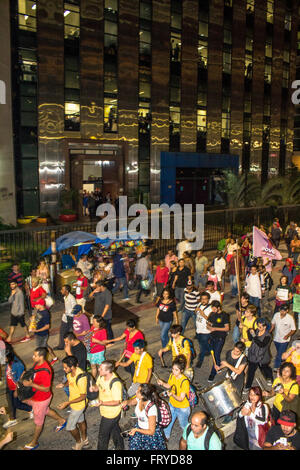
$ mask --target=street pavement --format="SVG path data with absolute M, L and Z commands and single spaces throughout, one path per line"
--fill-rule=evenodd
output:
M 168 367 L 167 369 L 162 368 L 157 353 L 161 347 L 159 326 L 155 324 L 155 308 L 149 297 L 142 297 L 143 305 L 135 304 L 135 292 L 130 290 L 130 300 L 126 302 L 119 302 L 123 299 L 120 294 L 114 296 L 114 302 L 136 314 L 139 318 L 139 328 L 144 332 L 147 343 L 147 349 L 154 359 L 154 370 L 159 377 L 167 381 L 170 372 L 171 360 L 171 352 L 165 353 L 165 361 Z M 53 432 L 57 423 L 47 416 L 44 429 L 39 441 L 40 443 L 39 450 L 69 450 L 75 444 L 71 434 L 64 430 L 58 433 Z M 28 413 L 17 410 L 17 416 L 19 423 L 10 429 L 17 433 L 17 439 L 4 448 L 8 450 L 20 449 L 31 440 L 33 429 L 33 421 L 28 419 Z M 225 357 L 227 351 L 233 347 L 232 332 L 236 317 L 234 305 L 238 299 L 231 299 L 229 282 L 226 282 L 225 297 L 223 305 L 226 312 L 230 314 L 231 329 L 222 352 L 222 358 Z M 100 418 L 99 409 L 88 407 L 86 413 L 90 449 L 96 449 Z M 52 348 L 58 344 L 58 334 L 61 317 L 63 310 L 63 302 L 57 301 L 51 310 L 51 331 L 49 343 Z M 63 376 L 62 364 L 59 360 L 53 367 L 54 371 L 53 398 L 51 405 L 56 410 L 59 403 L 65 401 L 66 397 L 63 391 L 55 388 Z M 198 389 L 208 387 L 207 379 L 212 365 L 212 359 L 207 356 L 201 369 L 194 368 L 194 384 Z M 25 343 L 15 342 L 14 347 L 16 352 L 28 368 L 32 366 L 32 355 L 35 345 L 35 340 Z M 225 434 L 225 445 L 227 450 L 238 450 L 232 440 L 232 433 L 234 429 L 234 422 L 221 429 Z M 178 450 L 178 445 L 181 435 L 181 429 L 176 421 L 168 445 L 168 450 Z M 106 359 L 118 360 L 123 349 L 123 343 L 117 343 L 106 351 Z M 133 412 L 132 407 L 120 421 L 121 430 L 128 430 L 134 425 L 135 421 L 131 416 Z M 9 308 L 4 305 L 1 310 L 0 319 L 0 326 L 8 331 L 9 323 Z M 194 326 L 191 319 L 184 334 L 192 339 L 197 353 L 199 352 L 198 342 L 194 339 L 195 333 Z M 121 335 L 126 326 L 126 321 L 113 325 L 114 337 Z M 274 286 L 278 283 L 283 262 L 279 262 L 273 272 Z M 131 382 L 130 376 L 123 368 L 119 368 L 118 373 L 128 387 Z M 0 387 L 0 406 L 6 406 L 5 386 Z M 19 339 L 24 336 L 22 330 L 18 325 L 14 338 Z M 57 351 L 57 355 L 60 360 L 65 356 L 64 351 Z M 215 382 L 220 382 L 226 373 L 216 376 Z M 266 385 L 264 378 L 257 372 L 260 382 Z M 67 410 L 63 410 L 58 413 L 68 418 Z M 194 410 L 204 409 L 200 402 Z M 215 252 L 208 252 L 208 256 L 211 260 Z M 275 348 L 272 343 L 271 352 L 275 354 Z M 282 253 L 285 257 L 284 247 L 282 245 Z M 215 424 L 220 427 L 220 419 Z M 114 449 L 111 441 L 109 449 Z M 128 449 L 128 443 L 125 439 L 125 445 Z M 156 383 L 154 377 L 151 382 Z

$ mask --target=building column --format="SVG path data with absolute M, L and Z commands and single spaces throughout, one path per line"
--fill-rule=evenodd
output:
M 209 12 L 208 55 L 208 81 L 207 104 L 207 152 L 214 153 L 218 153 L 221 151 L 222 113 L 222 82 L 223 60 L 223 22 L 224 0 L 211 0 Z
M 38 66 L 38 126 L 39 130 L 38 147 L 40 182 L 40 204 L 41 212 L 49 212 L 54 216 L 58 216 L 59 190 L 63 187 L 64 181 L 65 165 L 63 148 L 64 130 L 64 14 L 64 0 L 38 0 L 37 5 L 37 50 L 39 59 Z
M 195 152 L 197 140 L 197 111 L 198 53 L 197 49 L 198 45 L 198 1 L 194 0 L 183 0 L 182 17 L 182 39 L 181 68 L 181 113 L 180 150 L 183 152 Z
M 139 0 L 133 0 L 129 1 L 125 0 L 119 0 L 119 37 L 118 54 L 119 60 L 118 69 L 119 94 L 118 98 L 119 110 L 118 129 L 119 139 L 128 141 L 129 147 L 128 157 L 125 163 L 125 170 L 127 173 L 128 193 L 132 196 L 134 190 L 138 188 L 138 172 L 137 168 L 138 156 L 138 106 L 139 86 L 138 82 L 139 44 Z
M 239 2 L 233 2 L 233 9 L 232 34 L 232 62 L 231 85 L 231 129 L 230 152 L 239 156 L 239 165 L 242 169 L 243 141 L 244 100 L 245 78 L 245 51 L 246 29 L 246 0 L 242 0 Z
M 102 137 L 103 131 L 103 55 L 104 51 L 103 40 L 103 6 L 104 0 L 81 0 L 80 45 L 80 92 L 81 114 L 81 137 L 85 139 L 89 138 L 98 139 Z
M 0 215 L 4 223 L 16 225 L 16 208 L 15 171 L 13 145 L 12 114 L 11 73 L 11 51 L 10 20 L 10 0 L 3 0 L 1 3 L 0 30 L 0 156 Z
M 252 121 L 251 144 L 250 167 L 250 171 L 260 175 L 261 174 L 262 160 L 263 117 L 264 103 L 264 86 L 265 64 L 265 51 L 266 29 L 266 12 L 267 0 L 260 0 L 260 2 L 255 2 L 254 21 L 254 47 L 253 52 L 252 105 Z
M 160 158 L 161 152 L 169 150 L 169 121 L 170 117 L 169 102 L 169 86 L 170 64 L 170 0 L 152 0 L 152 65 L 152 115 L 151 138 L 150 171 L 150 190 L 152 203 L 159 203 L 160 199 Z

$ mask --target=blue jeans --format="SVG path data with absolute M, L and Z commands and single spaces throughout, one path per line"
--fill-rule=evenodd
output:
M 200 283 L 202 287 L 205 287 L 207 279 L 207 276 L 205 275 L 200 274 L 199 272 L 195 271 L 194 276 L 194 282 L 196 287 L 199 287 Z
M 184 305 L 184 288 L 179 287 L 175 287 L 175 296 L 178 301 L 179 301 L 179 306 L 178 310 L 181 311 L 183 311 Z
M 184 408 L 176 408 L 169 404 L 170 409 L 172 417 L 171 423 L 164 429 L 164 431 L 166 439 L 169 439 L 174 424 L 177 418 L 178 418 L 180 426 L 182 430 L 188 425 L 190 413 L 191 412 L 190 407 Z
M 214 351 L 215 360 L 217 365 L 219 366 L 221 361 L 221 352 L 223 348 L 225 341 L 226 337 L 218 338 L 214 337 L 210 337 L 210 350 Z M 217 372 L 213 364 L 209 377 L 209 380 L 213 380 Z
M 210 340 L 210 334 L 207 334 L 197 333 L 196 336 L 197 339 L 199 344 L 200 349 L 200 353 L 198 359 L 198 366 L 201 366 L 204 360 L 206 353 L 210 351 L 209 338 Z
M 231 275 L 229 276 L 231 288 L 231 294 L 232 296 L 236 296 L 238 293 L 237 283 L 237 279 L 235 275 Z
M 233 331 L 232 337 L 234 344 L 238 342 L 240 339 L 240 335 L 241 335 L 239 327 L 236 325 L 235 324 Z
M 280 367 L 282 360 L 282 355 L 287 349 L 289 343 L 287 342 L 281 343 L 273 341 L 276 348 L 277 353 L 275 359 L 274 364 L 274 368 L 278 369 Z
M 116 293 L 122 285 L 123 287 L 123 299 L 128 298 L 128 286 L 126 277 L 122 277 L 124 278 L 116 278 L 115 280 L 116 284 L 112 291 L 112 293 Z
M 258 297 L 254 297 L 250 296 L 249 299 L 249 304 L 251 304 L 257 307 L 257 316 L 260 317 L 261 317 L 261 316 L 260 299 Z
M 194 322 L 195 328 L 196 326 L 196 315 L 194 311 L 191 311 L 185 308 L 184 308 L 182 317 L 182 321 L 181 325 L 183 329 L 181 334 L 183 334 L 185 330 L 187 324 L 190 318 L 192 318 Z
M 168 337 L 169 330 L 172 324 L 172 321 L 168 322 L 164 322 L 159 320 L 159 324 L 161 329 L 160 334 L 162 346 L 162 348 L 165 348 L 169 341 L 169 335 Z

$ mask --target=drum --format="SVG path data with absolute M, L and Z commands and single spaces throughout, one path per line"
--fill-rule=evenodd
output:
M 237 408 L 243 403 L 242 397 L 239 395 L 235 386 L 231 379 L 225 379 L 224 381 L 209 388 L 202 391 L 200 395 L 212 417 L 215 419 L 219 418 L 230 413 Z

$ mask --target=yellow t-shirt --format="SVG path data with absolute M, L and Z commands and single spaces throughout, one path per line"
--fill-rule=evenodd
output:
M 172 373 L 169 378 L 168 383 L 172 387 L 171 390 L 175 395 L 179 396 L 184 392 L 186 396 L 185 396 L 184 400 L 180 402 L 173 397 L 170 397 L 169 401 L 172 406 L 178 408 L 186 408 L 190 406 L 188 400 L 190 385 L 189 381 L 183 374 L 180 378 L 176 378 Z
M 286 360 L 286 362 L 289 362 L 293 364 L 296 368 L 296 372 L 297 376 L 300 376 L 300 354 L 295 351 L 291 351 L 291 347 L 287 352 L 291 353 L 290 354 L 290 355 Z
M 173 337 L 170 339 L 167 345 L 167 348 L 172 350 L 172 356 L 173 360 L 179 355 L 184 355 L 187 360 L 188 355 L 191 355 L 191 351 L 189 343 L 187 340 L 183 342 L 184 336 L 179 336 L 177 340 L 176 338 L 175 345 L 176 343 L 176 347 L 175 349 Z M 182 342 L 184 345 L 184 347 L 182 347 Z M 176 350 L 177 347 L 177 352 Z
M 74 377 L 72 377 L 71 373 L 67 374 L 67 378 L 69 386 L 69 394 L 70 392 L 69 399 L 71 401 L 75 399 L 76 399 L 82 395 L 87 393 L 87 377 L 83 377 L 78 380 L 76 384 L 76 380 L 78 376 L 78 375 L 84 373 L 84 371 L 78 367 L 76 369 L 76 373 Z M 87 403 L 86 399 L 76 403 L 70 405 L 71 409 L 76 410 L 80 410 L 84 409 Z
M 245 341 L 245 345 L 248 349 L 251 345 L 251 341 L 248 340 L 248 335 L 247 333 L 248 329 L 254 328 L 255 330 L 256 326 L 256 317 L 251 318 L 253 319 L 248 320 L 244 315 L 241 319 L 244 326 L 243 325 L 242 332 L 242 337 Z
M 280 383 L 282 383 L 285 392 L 286 394 L 289 392 L 294 395 L 298 395 L 299 393 L 299 385 L 293 380 L 285 384 L 284 385 L 281 381 L 281 379 L 277 377 L 274 381 L 272 387 L 273 387 Z M 282 394 L 277 393 L 275 396 L 274 405 L 281 413 L 282 410 L 282 402 L 284 398 Z M 294 385 L 291 384 L 295 383 L 294 384 Z
M 109 402 L 110 401 L 122 401 L 122 384 L 119 380 L 113 383 L 112 387 L 110 389 L 110 383 L 114 378 L 118 378 L 116 374 L 113 373 L 112 378 L 107 381 L 102 377 L 99 376 L 96 383 L 99 388 L 99 401 Z M 121 405 L 109 406 L 102 405 L 99 407 L 101 416 L 108 418 L 115 418 L 120 414 L 121 410 Z
M 143 358 L 139 368 L 139 362 L 142 356 L 135 353 L 132 354 L 130 359 L 134 361 L 135 367 L 135 371 L 133 379 L 133 383 L 139 383 L 141 384 L 146 383 L 147 378 L 149 369 L 153 369 L 153 360 L 149 353 L 146 352 L 146 353 Z

